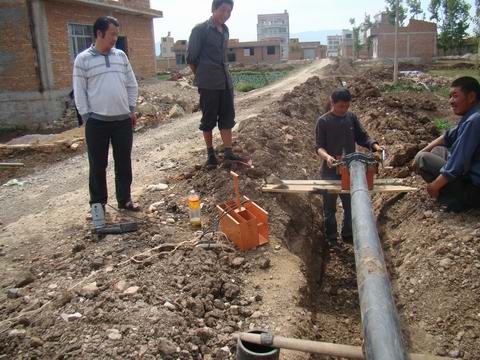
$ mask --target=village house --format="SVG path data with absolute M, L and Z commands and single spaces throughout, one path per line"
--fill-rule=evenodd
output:
M 228 44 L 227 61 L 230 63 L 253 64 L 269 63 L 270 64 L 281 62 L 281 39 L 252 42 L 241 42 L 237 39 L 231 39 Z
M 72 65 L 77 54 L 90 46 L 94 40 L 93 23 L 100 16 L 108 15 L 116 17 L 120 22 L 120 35 L 116 47 L 125 51 L 129 57 L 136 75 L 141 78 L 147 78 L 155 75 L 155 55 L 153 29 L 153 18 L 163 17 L 161 11 L 150 9 L 150 0 L 14 0 L 0 3 L 0 32 L 2 36 L 0 43 L 0 129 L 26 128 L 31 129 L 50 127 L 57 119 L 61 118 L 65 109 L 65 100 L 72 88 Z
M 398 57 L 400 61 L 407 61 L 423 63 L 431 63 L 433 58 L 437 56 L 437 27 L 436 23 L 413 19 L 410 19 L 409 24 L 405 27 L 400 27 L 398 34 Z M 380 13 L 375 18 L 376 22 L 367 32 L 366 37 L 371 41 L 371 55 L 373 59 L 393 60 L 394 56 L 395 32 L 394 26 L 389 22 L 387 13 Z
M 296 38 L 291 38 L 289 44 L 289 60 L 311 60 L 325 58 L 327 51 L 327 45 L 321 45 L 320 41 L 305 42 L 301 42 Z

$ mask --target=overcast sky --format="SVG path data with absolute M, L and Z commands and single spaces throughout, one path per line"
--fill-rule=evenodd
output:
M 288 10 L 290 17 L 290 33 L 348 28 L 352 27 L 348 20 L 353 17 L 360 23 L 363 19 L 365 13 L 374 15 L 385 8 L 385 0 L 267 0 L 236 0 L 232 16 L 227 23 L 230 29 L 230 38 L 238 38 L 242 41 L 249 41 L 256 40 L 256 34 L 257 14 L 278 13 Z M 175 40 L 188 39 L 192 27 L 196 24 L 209 18 L 211 14 L 211 0 L 150 0 L 152 8 L 163 11 L 164 17 L 160 19 L 156 19 L 154 23 L 155 31 L 155 38 L 157 42 L 170 31 Z M 426 10 L 430 1 L 422 0 L 423 9 Z M 474 0 L 466 0 L 471 4 L 473 10 Z

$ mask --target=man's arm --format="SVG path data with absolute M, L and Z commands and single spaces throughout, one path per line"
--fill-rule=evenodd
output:
M 427 192 L 433 197 L 438 197 L 439 192 L 445 185 L 461 176 L 465 175 L 470 169 L 472 159 L 480 144 L 480 121 L 468 121 L 462 128 L 458 130 L 458 136 L 451 148 L 450 155 L 447 162 L 440 171 L 440 175 L 431 183 L 427 185 Z
M 81 116 L 83 121 L 86 122 L 88 119 L 90 111 L 88 103 L 87 88 L 87 80 L 85 72 L 81 58 L 77 56 L 74 63 L 73 72 L 73 91 L 75 104 L 79 113 Z
M 202 45 L 203 47 L 201 33 L 202 29 L 199 25 L 193 28 L 190 36 L 188 44 L 187 55 L 186 61 L 193 73 L 196 74 L 198 67 Z
M 324 148 L 318 148 L 317 151 L 318 155 L 324 160 L 327 162 L 327 166 L 330 168 L 332 168 L 335 161 L 335 158 L 334 158 L 330 155 L 328 153 Z
M 384 148 L 380 146 L 377 141 L 371 139 L 367 132 L 363 126 L 360 122 L 356 115 L 352 114 L 353 118 L 354 126 L 354 132 L 355 142 L 359 145 L 372 151 L 380 151 Z
M 429 143 L 426 147 L 421 150 L 421 152 L 431 152 L 432 149 L 438 146 L 444 146 L 445 144 L 445 140 L 444 135 L 441 135 L 441 136 Z
M 137 120 L 135 112 L 137 97 L 138 99 L 138 83 L 136 79 L 132 68 L 127 56 L 125 54 L 126 66 L 126 87 L 128 98 L 129 107 L 131 120 L 132 120 L 132 125 L 135 129 Z

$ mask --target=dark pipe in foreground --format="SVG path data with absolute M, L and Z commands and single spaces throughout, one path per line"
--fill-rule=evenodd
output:
M 377 229 L 367 185 L 365 164 L 357 159 L 349 163 L 353 232 L 357 277 L 366 355 L 367 360 L 403 360 L 408 358 L 403 341 L 397 313 L 392 294 L 390 281 L 386 267 L 382 248 Z
M 261 342 L 263 344 L 259 344 L 243 340 L 239 336 L 237 342 L 237 349 L 236 360 L 278 360 L 279 358 L 280 350 L 272 347 L 268 345 L 262 345 L 271 343 L 272 335 L 271 335 L 265 331 L 259 330 L 253 330 L 248 332 L 251 334 L 257 334 L 268 338 Z

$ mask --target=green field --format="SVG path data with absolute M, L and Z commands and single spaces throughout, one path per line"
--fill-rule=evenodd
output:
M 441 76 L 453 79 L 464 76 L 470 76 L 475 78 L 480 81 L 480 71 L 476 69 L 441 69 L 435 70 L 437 69 L 432 69 L 427 72 L 433 75 Z
M 288 74 L 288 71 L 271 71 L 267 72 L 255 71 L 233 71 L 231 73 L 234 85 L 237 91 L 247 92 L 255 89 L 263 87 L 275 81 L 284 77 Z
M 157 79 L 160 80 L 169 80 L 171 78 L 171 74 L 157 74 Z

